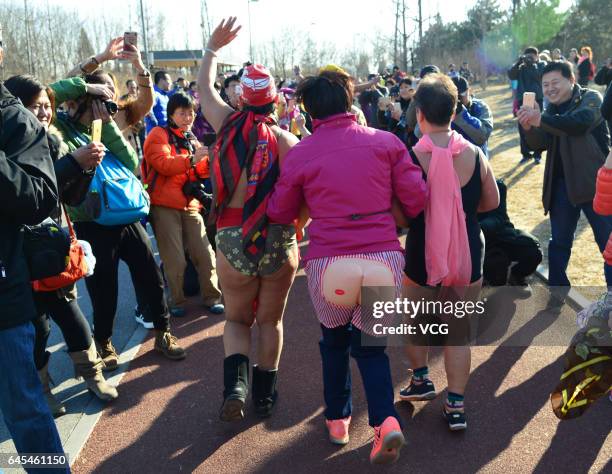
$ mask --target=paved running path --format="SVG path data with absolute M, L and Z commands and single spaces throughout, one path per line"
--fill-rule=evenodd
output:
M 367 412 L 360 377 L 353 362 L 354 409 L 350 444 L 342 449 L 327 442 L 323 421 L 321 370 L 318 349 L 319 329 L 309 300 L 305 277 L 300 273 L 291 292 L 285 322 L 285 341 L 278 386 L 280 397 L 274 417 L 262 422 L 249 413 L 245 421 L 227 425 L 218 420 L 222 388 L 222 317 L 207 314 L 194 302 L 186 319 L 174 320 L 174 329 L 190 353 L 184 362 L 166 361 L 152 351 L 153 340 L 148 337 L 119 387 L 120 398 L 106 409 L 73 467 L 76 473 L 196 472 L 207 473 L 374 472 L 368 461 L 373 431 L 367 424 Z M 612 404 L 603 399 L 580 419 L 559 423 L 552 413 L 548 399 L 550 389 L 555 386 L 562 369 L 560 357 L 564 350 L 562 346 L 512 347 L 490 345 L 474 348 L 472 373 L 466 396 L 469 428 L 463 433 L 450 433 L 441 415 L 442 395 L 427 403 L 396 403 L 404 422 L 407 445 L 398 464 L 383 470 L 387 472 L 612 472 Z M 548 328 L 574 324 L 575 313 L 566 308 L 561 315 L 534 312 L 519 299 L 503 305 L 508 311 L 497 318 L 503 326 L 513 328 L 517 320 L 524 322 L 514 335 L 516 341 L 528 341 Z M 400 348 L 389 348 L 396 391 L 406 383 L 408 366 Z M 446 389 L 443 363 L 438 349 L 431 360 L 431 375 L 439 391 Z

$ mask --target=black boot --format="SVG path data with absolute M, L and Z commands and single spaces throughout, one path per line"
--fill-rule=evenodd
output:
M 257 365 L 253 366 L 252 387 L 252 397 L 256 414 L 262 418 L 266 418 L 270 416 L 278 396 L 276 389 L 276 386 L 278 370 L 261 370 Z
M 242 354 L 234 354 L 224 359 L 224 402 L 221 410 L 220 417 L 222 421 L 235 421 L 244 419 L 245 415 L 244 411 L 244 407 L 248 392 L 248 381 L 249 361 L 248 357 Z

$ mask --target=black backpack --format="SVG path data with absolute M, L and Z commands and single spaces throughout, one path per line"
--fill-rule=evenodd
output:
M 33 226 L 23 226 L 24 237 L 23 248 L 30 274 L 30 281 L 43 279 L 60 274 L 66 269 L 69 261 L 70 246 L 71 242 L 70 235 L 58 224 L 52 218 L 48 218 L 40 224 Z

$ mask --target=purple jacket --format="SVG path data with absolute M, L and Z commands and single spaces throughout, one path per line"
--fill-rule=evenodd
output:
M 397 237 L 395 221 L 390 211 L 393 196 L 397 198 L 405 214 L 409 217 L 415 217 L 424 209 L 426 188 L 421 169 L 412 162 L 406 148 L 394 134 L 358 125 L 355 116 L 347 113 L 313 121 L 314 133 L 293 147 L 283 161 L 281 173 L 267 207 L 267 215 L 274 223 L 289 224 L 296 219 L 303 204 L 307 205 L 312 221 L 309 226 L 308 233 L 310 240 L 307 259 L 362 253 L 402 250 Z

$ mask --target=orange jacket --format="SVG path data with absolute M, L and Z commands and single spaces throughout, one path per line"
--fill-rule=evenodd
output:
M 156 205 L 181 210 L 200 210 L 203 206 L 195 199 L 186 197 L 183 192 L 183 186 L 188 180 L 192 181 L 198 178 L 204 179 L 209 177 L 209 160 L 207 156 L 193 167 L 191 163 L 191 158 L 188 150 L 176 147 L 172 142 L 165 127 L 154 127 L 147 136 L 144 145 L 144 158 L 142 168 L 143 181 L 150 196 L 152 205 Z M 174 133 L 183 138 L 182 132 L 178 129 L 173 129 Z
M 601 215 L 612 215 L 612 170 L 603 167 L 598 170 L 596 185 L 596 192 L 593 204 L 594 211 Z M 602 253 L 607 264 L 612 265 L 612 233 L 611 233 L 604 252 Z

